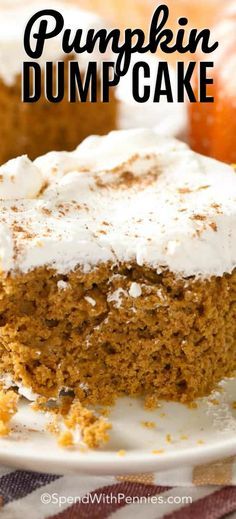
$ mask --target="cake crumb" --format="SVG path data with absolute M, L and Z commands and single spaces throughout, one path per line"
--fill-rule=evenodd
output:
M 213 398 L 213 399 L 210 400 L 210 403 L 213 405 L 219 405 L 219 403 L 220 403 L 218 399 Z
M 152 449 L 152 454 L 156 455 L 161 454 L 163 454 L 165 452 L 164 449 L 154 449 L 153 451 Z
M 122 457 L 126 455 L 126 451 L 122 449 L 118 451 L 117 454 L 118 456 Z
M 195 402 L 190 402 L 187 404 L 189 409 L 197 409 L 198 408 L 198 404 Z
M 84 298 L 86 301 L 87 302 L 92 306 L 94 307 L 96 306 L 96 302 L 93 298 L 89 296 L 85 296 Z
M 39 397 L 36 407 L 34 403 L 34 409 L 49 412 L 53 415 L 53 418 L 47 426 L 47 430 L 58 437 L 59 445 L 64 446 L 67 441 L 69 447 L 71 444 L 69 435 L 64 436 L 64 433 L 70 432 L 73 439 L 73 444 L 77 443 L 81 440 L 90 448 L 98 448 L 109 441 L 109 436 L 108 432 L 112 427 L 110 423 L 96 413 L 96 412 L 84 407 L 78 399 L 64 396 L 64 397 L 55 402 L 55 406 L 49 408 L 47 400 Z M 75 437 L 79 439 L 75 441 Z
M 181 435 L 180 437 L 180 441 L 181 440 L 183 441 L 188 440 L 188 436 L 186 435 Z
M 6 436 L 10 434 L 11 429 L 9 424 L 12 417 L 16 414 L 19 397 L 14 391 L 10 390 L 6 392 L 6 391 L 1 390 L 0 393 L 0 436 Z
M 86 427 L 83 431 L 82 436 L 83 434 L 83 439 L 85 443 L 89 448 L 94 449 L 98 448 L 102 445 L 107 443 L 109 440 L 109 436 L 108 431 L 112 428 L 111 424 L 106 422 L 102 419 L 100 417 L 95 423 L 91 425 Z
M 82 438 L 86 445 L 91 448 L 97 448 L 109 441 L 109 437 L 108 432 L 112 427 L 110 423 L 106 422 L 103 418 L 99 417 L 92 411 L 88 409 L 83 407 L 81 403 L 76 399 L 72 404 L 68 413 L 64 420 L 65 425 L 70 429 L 74 430 L 78 425 L 81 432 Z
M 58 436 L 60 432 L 59 426 L 56 415 L 51 422 L 46 426 L 47 431 L 54 435 Z
M 135 283 L 137 282 L 132 282 L 129 291 L 129 295 L 134 298 L 136 298 L 140 297 L 142 293 L 142 289 L 140 285 L 141 284 Z
M 153 395 L 146 396 L 144 403 L 144 408 L 148 410 L 153 410 L 157 408 L 160 408 L 161 406 L 156 395 L 155 394 Z
M 170 434 L 168 433 L 166 436 L 166 442 L 168 443 L 172 443 L 172 438 Z
M 232 408 L 235 409 L 236 409 L 236 401 L 233 401 L 232 404 Z
M 10 428 L 8 424 L 1 421 L 0 422 L 0 437 L 8 436 L 10 433 Z
M 69 431 L 63 431 L 65 432 L 61 432 L 58 438 L 58 445 L 61 447 L 66 448 L 70 447 L 74 445 L 73 434 Z
M 197 439 L 197 444 L 201 445 L 205 443 L 204 440 L 199 439 L 198 441 Z
M 152 429 L 156 427 L 156 426 L 155 422 L 151 421 L 141 421 L 141 424 L 148 429 Z
M 104 417 L 108 417 L 110 415 L 111 411 L 109 408 L 104 408 L 100 410 L 100 414 Z
M 58 290 L 62 290 L 62 291 L 67 289 L 69 287 L 69 283 L 64 281 L 65 280 L 59 280 L 57 283 Z

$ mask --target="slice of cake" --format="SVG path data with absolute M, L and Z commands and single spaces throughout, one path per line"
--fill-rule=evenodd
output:
M 175 140 L 160 138 L 154 131 L 141 129 L 109 133 L 106 137 L 93 136 L 87 139 L 73 152 L 52 152 L 32 162 L 24 155 L 0 167 L 0 249 L 1 271 L 0 310 L 0 370 L 2 379 L 47 398 L 56 397 L 62 391 L 70 389 L 83 404 L 108 404 L 119 395 L 141 395 L 149 399 L 162 398 L 185 402 L 207 394 L 224 377 L 232 375 L 236 366 L 236 177 L 232 167 L 193 153 L 186 145 Z
M 81 72 L 85 74 L 90 61 L 98 61 L 98 71 L 100 67 L 100 62 L 108 57 L 97 50 L 91 54 L 85 53 L 78 55 L 67 55 L 62 53 L 62 34 L 46 41 L 43 54 L 39 60 L 42 70 L 42 94 L 40 100 L 34 103 L 22 103 L 22 65 L 24 61 L 34 61 L 25 53 L 23 44 L 25 27 L 33 14 L 44 9 L 54 9 L 60 12 L 64 18 L 64 27 L 72 30 L 73 35 L 77 29 L 83 29 L 84 41 L 88 30 L 106 28 L 106 22 L 93 13 L 89 13 L 80 9 L 74 2 L 65 0 L 51 0 L 47 1 L 35 0 L 20 2 L 16 0 L 11 1 L 7 0 L 0 4 L 0 159 L 0 163 L 17 156 L 26 153 L 32 158 L 51 150 L 72 150 L 79 142 L 92 133 L 104 134 L 116 127 L 116 112 L 117 103 L 111 89 L 109 103 L 100 103 L 101 80 L 98 75 L 97 85 L 98 99 L 97 103 L 76 101 L 72 103 L 68 103 L 68 60 L 78 60 Z M 64 99 L 58 103 L 51 103 L 46 100 L 44 93 L 44 85 L 43 68 L 46 61 L 52 62 L 65 61 L 65 90 Z M 54 91 L 57 92 L 56 72 L 54 78 Z M 53 24 L 51 18 L 49 28 Z M 34 88 L 31 83 L 31 93 Z

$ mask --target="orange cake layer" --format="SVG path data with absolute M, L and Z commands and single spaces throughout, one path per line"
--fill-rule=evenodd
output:
M 44 96 L 34 104 L 21 102 L 21 77 L 17 76 L 14 85 L 7 85 L 0 80 L 0 138 L 1 142 L 0 153 L 0 164 L 9 159 L 26 153 L 32 159 L 51 150 L 73 150 L 79 142 L 92 133 L 105 134 L 116 127 L 117 107 L 117 102 L 113 93 L 111 92 L 109 103 L 95 102 L 97 103 L 83 102 L 69 103 L 67 94 L 68 82 L 65 78 L 65 99 L 59 103 L 49 103 Z M 98 80 L 98 100 L 101 85 Z M 67 77 L 67 66 L 65 69 Z
M 63 54 L 61 41 L 62 33 L 54 38 L 46 40 L 41 58 L 35 60 L 41 67 L 41 98 L 36 102 L 22 102 L 23 95 L 22 88 L 22 72 L 23 62 L 34 61 L 24 50 L 24 33 L 27 23 L 34 14 L 44 9 L 54 9 L 64 16 L 64 29 L 71 29 L 72 33 L 81 28 L 85 37 L 89 29 L 97 30 L 106 27 L 106 22 L 94 13 L 90 13 L 82 10 L 72 2 L 63 0 L 52 0 L 45 2 L 38 0 L 27 1 L 21 2 L 2 2 L 0 6 L 0 139 L 1 143 L 0 152 L 0 164 L 12 158 L 27 153 L 32 159 L 51 150 L 71 150 L 86 137 L 92 133 L 105 134 L 116 127 L 116 118 L 117 104 L 114 94 L 110 91 L 110 101 L 106 103 L 100 103 L 101 80 L 99 73 L 102 60 L 109 60 L 110 54 L 101 54 L 97 48 L 91 54 L 85 53 L 74 55 Z M 97 103 L 81 102 L 79 95 L 77 102 L 68 102 L 68 71 L 67 60 L 78 60 L 81 80 L 84 84 L 88 63 L 96 60 L 98 69 L 97 90 Z M 58 103 L 49 102 L 46 98 L 45 91 L 44 67 L 46 62 L 57 63 L 64 60 L 65 64 L 64 84 L 65 86 L 64 99 Z M 53 95 L 56 95 L 58 83 L 55 66 Z M 30 95 L 34 92 L 33 73 L 30 77 Z M 50 27 L 56 24 L 54 19 L 45 16 Z M 32 30 L 33 34 L 37 32 L 38 25 L 35 21 Z
M 65 388 L 73 389 L 82 402 L 95 404 L 110 403 L 119 395 L 142 395 L 184 401 L 188 401 L 207 393 L 224 377 L 231 374 L 236 367 L 236 270 L 232 274 L 203 281 L 195 279 L 179 279 L 167 270 L 157 274 L 153 269 L 126 264 L 112 266 L 107 262 L 86 275 L 78 269 L 67 275 L 61 276 L 51 269 L 40 268 L 24 275 L 13 275 L 1 280 L 0 303 L 1 321 L 0 372 L 11 374 L 13 380 L 33 389 L 34 392 L 47 397 L 56 396 Z

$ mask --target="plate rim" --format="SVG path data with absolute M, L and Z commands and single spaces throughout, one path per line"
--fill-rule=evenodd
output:
M 173 470 L 179 467 L 180 462 L 184 467 L 195 466 L 216 461 L 236 455 L 236 438 L 232 439 L 223 440 L 212 445 L 207 444 L 203 445 L 188 447 L 183 451 L 174 450 L 161 454 L 128 452 L 122 457 L 118 453 L 96 450 L 100 455 L 93 458 L 94 454 L 93 450 L 82 452 L 73 449 L 69 451 L 75 455 L 68 457 L 68 449 L 60 449 L 60 456 L 56 457 L 54 452 L 40 452 L 32 456 L 32 453 L 27 454 L 27 449 L 16 452 L 4 452 L 0 444 L 0 461 L 3 465 L 28 470 L 33 470 L 47 473 L 64 474 L 72 473 L 94 475 L 114 475 L 144 473 Z

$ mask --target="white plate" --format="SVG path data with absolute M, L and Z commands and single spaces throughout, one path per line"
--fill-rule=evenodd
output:
M 141 401 L 127 398 L 120 399 L 112 410 L 109 418 L 113 425 L 110 442 L 105 448 L 94 451 L 81 452 L 79 448 L 65 449 L 59 448 L 54 437 L 48 433 L 44 432 L 45 416 L 31 410 L 27 402 L 22 402 L 19 411 L 13 420 L 13 432 L 10 438 L 0 439 L 0 464 L 37 471 L 50 472 L 60 474 L 81 472 L 100 475 L 105 474 L 119 474 L 165 470 L 183 465 L 196 465 L 200 463 L 219 459 L 236 454 L 236 411 L 232 406 L 232 402 L 236 400 L 236 379 L 222 383 L 223 393 L 215 393 L 209 398 L 200 400 L 197 409 L 190 409 L 183 405 L 172 403 L 163 403 L 161 408 L 154 411 L 145 411 Z M 143 425 L 142 421 L 151 421 L 156 423 L 155 428 L 148 428 Z M 212 403 L 211 398 L 218 398 L 219 404 Z M 154 454 L 152 450 L 163 450 L 162 454 Z M 171 435 L 171 442 L 167 442 L 167 434 Z M 117 452 L 121 450 L 125 451 L 122 456 Z

